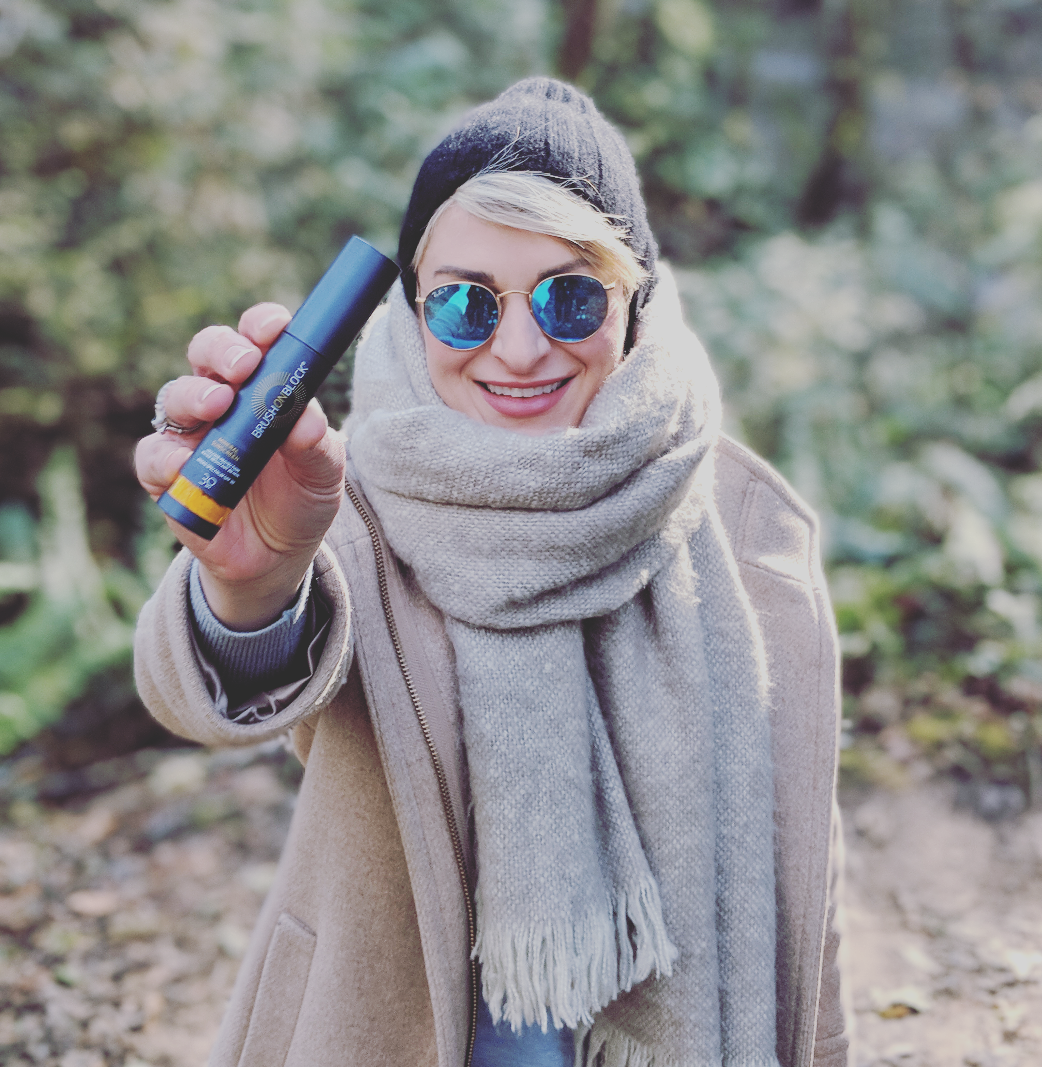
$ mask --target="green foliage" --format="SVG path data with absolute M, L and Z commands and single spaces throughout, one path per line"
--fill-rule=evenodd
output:
M 184 350 L 193 332 L 212 322 L 235 323 L 243 309 L 263 299 L 295 307 L 352 232 L 392 252 L 417 162 L 467 106 L 494 93 L 541 63 L 543 11 L 538 0 L 412 3 L 176 0 L 27 0 L 0 7 L 0 453 L 0 538 L 8 545 L 0 562 L 0 754 L 57 716 L 99 670 L 128 670 L 130 623 L 172 541 L 133 478 L 130 457 L 135 439 L 149 432 L 153 396 L 163 381 L 185 372 Z M 87 512 L 74 520 L 76 568 L 63 563 L 73 544 L 56 536 L 49 508 Z M 322 397 L 334 417 L 347 411 L 347 366 L 333 376 Z M 52 454 L 67 480 L 56 489 L 47 462 Z M 82 477 L 71 483 L 70 453 L 54 447 L 73 447 Z M 54 573 L 83 580 L 67 596 Z
M 235 321 L 242 309 L 259 300 L 279 300 L 294 309 L 350 233 L 360 233 L 391 251 L 418 159 L 470 100 L 487 95 L 528 70 L 537 59 L 532 3 L 390 5 L 353 3 L 66 0 L 42 4 L 27 0 L 6 17 L 0 93 L 2 144 L 0 303 L 8 320 L 0 325 L 0 411 L 10 417 L 12 454 L 18 455 L 17 429 L 49 427 L 90 451 L 94 440 L 113 437 L 114 397 L 136 413 L 139 433 L 146 397 L 183 369 L 183 350 L 193 331 L 213 321 Z M 96 410 L 82 410 L 85 387 Z
M 915 5 L 845 3 L 824 14 L 769 21 L 761 5 L 717 3 L 718 42 L 744 18 L 756 29 L 742 39 L 755 51 L 737 64 L 733 78 L 713 76 L 714 65 L 741 58 L 740 46 L 708 53 L 700 122 L 742 108 L 755 137 L 729 146 L 731 173 L 756 173 L 750 162 L 775 145 L 775 163 L 764 172 L 772 188 L 754 192 L 764 214 L 745 213 L 737 187 L 721 203 L 732 223 L 720 256 L 677 273 L 690 316 L 721 371 L 732 431 L 776 463 L 820 513 L 840 631 L 851 741 L 877 754 L 848 753 L 848 764 L 878 778 L 919 760 L 1014 782 L 1039 795 L 1029 764 L 1037 757 L 1036 722 L 1042 703 L 1042 475 L 1042 239 L 1042 94 L 1034 74 L 1042 45 L 1042 17 L 1033 7 L 999 2 L 957 6 L 924 1 Z M 663 138 L 649 158 L 675 212 L 703 219 L 715 204 L 711 191 L 682 177 L 678 153 L 715 153 L 712 139 L 683 140 L 663 93 Z M 809 96 L 827 87 L 828 108 L 811 152 L 800 152 L 785 120 L 790 104 L 805 114 L 804 134 L 818 121 Z M 783 76 L 790 78 L 781 103 L 756 96 L 756 82 Z M 660 33 L 653 46 L 661 70 L 673 42 Z M 778 212 L 803 226 L 777 225 Z M 795 77 L 816 67 L 820 81 Z
M 115 635 L 169 557 L 169 542 L 132 478 L 128 457 L 162 381 L 182 372 L 185 343 L 205 323 L 230 321 L 258 299 L 295 306 L 350 233 L 360 233 L 390 252 L 418 161 L 465 109 L 521 76 L 554 67 L 571 70 L 628 138 L 639 163 L 652 221 L 695 325 L 721 371 L 730 430 L 776 464 L 820 513 L 841 637 L 852 771 L 884 779 L 924 761 L 1037 789 L 1042 681 L 1042 181 L 1042 12 L 1021 0 L 838 0 L 639 0 L 591 5 L 534 0 L 440 0 L 383 5 L 364 0 L 23 0 L 0 9 L 0 538 L 3 712 L 12 737 L 53 716 L 106 656 L 72 667 L 80 617 L 107 618 Z M 92 589 L 60 602 L 44 577 L 60 556 L 48 517 L 57 507 L 46 463 L 68 464 L 74 448 L 87 502 L 81 572 L 100 574 Z M 348 360 L 322 393 L 334 416 L 347 411 Z
M 82 494 L 75 456 L 68 448 L 58 448 L 40 476 L 39 490 L 44 516 L 36 530 L 18 505 L 0 505 L 0 608 L 17 608 L 15 619 L 0 628 L 0 756 L 55 721 L 101 671 L 129 668 L 133 620 L 150 591 L 141 578 L 112 561 L 103 573 L 88 546 Z M 138 570 L 147 571 L 147 548 L 143 549 Z M 38 532 L 39 548 L 32 546 Z

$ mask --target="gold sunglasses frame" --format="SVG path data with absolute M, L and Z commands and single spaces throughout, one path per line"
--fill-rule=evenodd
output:
M 413 300 L 422 308 L 430 295 L 439 289 L 452 285 L 473 285 L 484 290 L 492 295 L 497 307 L 497 322 L 491 334 L 481 343 L 470 348 L 456 348 L 437 338 L 438 342 L 455 351 L 473 351 L 490 341 L 501 323 L 503 315 L 501 299 L 508 295 L 525 295 L 528 299 L 530 313 L 542 333 L 551 340 L 563 344 L 579 344 L 593 336 L 602 326 L 604 321 L 587 337 L 572 341 L 553 337 L 544 330 L 531 305 L 531 298 L 536 288 L 547 282 L 552 282 L 560 278 L 577 277 L 588 278 L 598 283 L 607 292 L 615 288 L 617 283 L 606 284 L 594 276 L 575 272 L 570 272 L 560 275 L 554 275 L 540 280 L 531 291 L 510 290 L 497 293 L 484 283 L 468 281 L 447 282 L 434 287 L 424 298 L 417 295 Z

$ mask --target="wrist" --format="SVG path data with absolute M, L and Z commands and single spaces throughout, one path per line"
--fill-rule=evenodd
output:
M 217 575 L 200 561 L 198 571 L 200 585 L 211 612 L 221 624 L 231 631 L 252 632 L 265 628 L 277 619 L 295 600 L 313 557 L 287 561 L 274 571 L 259 577 L 231 580 Z

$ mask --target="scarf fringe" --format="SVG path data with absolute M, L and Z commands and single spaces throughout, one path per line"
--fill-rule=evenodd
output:
M 576 927 L 555 919 L 523 930 L 499 931 L 480 930 L 474 951 L 482 966 L 482 991 L 495 1024 L 505 1017 L 515 1032 L 536 1022 L 545 1034 L 550 1018 L 557 1029 L 593 1025 L 593 1014 L 652 973 L 669 976 L 678 953 L 665 928 L 657 883 L 651 878 L 640 883 L 633 892 L 621 893 L 609 915 L 601 911 L 590 913 Z
M 662 915 L 662 907 L 657 882 L 653 878 L 640 884 L 635 894 L 623 894 L 613 909 L 616 926 L 616 949 L 619 965 L 618 992 L 626 992 L 654 971 L 656 977 L 672 975 L 672 964 L 680 953 L 669 938 Z
M 675 1060 L 666 1053 L 652 1049 L 619 1030 L 615 1029 L 599 1020 L 594 1033 L 589 1026 L 575 1033 L 575 1054 L 574 1067 L 671 1067 L 675 1067 Z M 589 1047 L 585 1046 L 589 1034 Z
M 600 1018 L 593 1026 L 581 1026 L 574 1035 L 575 1056 L 573 1067 L 676 1067 L 677 1061 L 668 1053 L 661 1050 L 653 1050 Z M 727 1067 L 781 1067 L 776 1054 L 770 1053 L 765 1054 L 752 1054 L 741 1057 L 738 1061 L 728 1060 Z M 718 1057 L 716 1061 L 718 1067 L 724 1062 Z

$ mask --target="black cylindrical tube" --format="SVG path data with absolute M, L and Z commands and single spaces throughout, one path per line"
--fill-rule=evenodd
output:
M 398 276 L 398 266 L 360 238 L 352 237 L 239 391 L 229 409 L 211 428 L 182 468 L 175 482 L 158 500 L 159 507 L 170 517 L 204 538 L 212 539 L 286 437 L 334 365 L 342 356 Z

